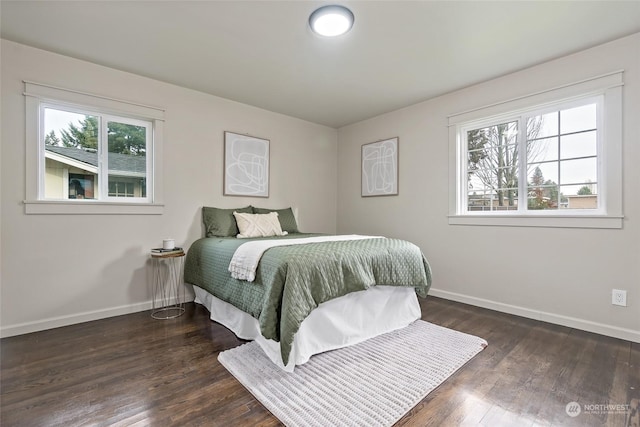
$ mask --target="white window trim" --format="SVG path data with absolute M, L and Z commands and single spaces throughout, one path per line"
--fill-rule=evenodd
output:
M 622 102 L 623 70 L 611 73 L 475 109 L 449 116 L 449 188 L 450 192 L 449 205 L 449 224 L 454 225 L 525 226 L 540 227 L 595 228 L 622 228 L 623 221 L 622 204 Z M 604 196 L 600 203 L 598 210 L 588 210 L 581 212 L 573 210 L 559 214 L 558 211 L 538 212 L 534 214 L 530 211 L 525 214 L 517 211 L 501 212 L 469 213 L 461 210 L 460 196 L 461 188 L 461 162 L 458 137 L 460 129 L 470 123 L 496 119 L 510 115 L 516 115 L 533 108 L 545 108 L 545 106 L 571 100 L 598 96 L 603 96 L 604 113 L 602 117 L 602 131 L 600 139 L 604 141 L 598 154 L 599 170 L 603 173 L 598 178 Z
M 26 117 L 26 196 L 24 202 L 26 214 L 162 214 L 164 209 L 163 196 L 163 140 L 164 109 L 144 105 L 33 82 L 25 81 Z M 152 184 L 148 192 L 149 202 L 128 202 L 111 199 L 98 201 L 88 200 L 44 200 L 39 193 L 43 188 L 40 181 L 43 168 L 44 156 L 42 152 L 40 137 L 43 124 L 39 109 L 43 102 L 61 106 L 65 105 L 71 108 L 94 111 L 102 114 L 128 117 L 153 122 L 152 152 L 148 159 L 150 170 L 153 175 Z

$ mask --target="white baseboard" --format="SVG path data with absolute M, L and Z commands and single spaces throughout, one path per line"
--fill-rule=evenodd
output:
M 429 295 L 463 303 L 523 317 L 569 327 L 634 342 L 640 343 L 640 331 L 633 330 L 566 316 L 557 314 L 534 310 L 527 308 L 475 297 L 432 288 L 429 290 Z
M 135 313 L 152 309 L 152 301 L 148 301 L 139 303 L 104 309 L 73 314 L 65 316 L 54 317 L 35 321 L 0 327 L 0 338 L 2 338 L 35 332 L 96 320 L 127 314 Z
M 429 295 L 523 317 L 560 325 L 635 342 L 640 344 L 640 331 L 632 330 L 590 321 L 531 309 L 437 289 L 431 287 Z M 50 318 L 36 321 L 0 327 L 0 338 L 2 338 L 34 332 L 96 320 L 148 310 L 152 309 L 152 301 L 75 314 Z

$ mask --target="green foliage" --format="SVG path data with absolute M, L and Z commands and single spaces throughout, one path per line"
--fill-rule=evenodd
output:
M 146 155 L 146 128 L 144 127 L 114 122 L 108 122 L 108 142 L 109 152 L 114 153 L 119 153 L 131 155 L 142 156 Z
M 99 125 L 97 116 L 85 116 L 78 124 L 70 123 L 67 128 L 60 131 L 61 139 L 57 138 L 53 130 L 45 137 L 45 143 L 49 145 L 61 145 L 65 147 L 71 147 L 98 150 Z M 108 122 L 107 129 L 108 149 L 110 153 L 117 153 L 131 155 L 142 156 L 146 156 L 146 128 L 144 127 L 114 122 Z
M 65 147 L 71 147 L 97 150 L 98 146 L 98 134 L 99 130 L 97 117 L 91 116 L 85 116 L 85 119 L 79 122 L 79 126 L 69 122 L 68 129 L 61 129 L 61 133 L 62 145 Z
M 61 142 L 59 138 L 58 138 L 53 130 L 51 130 L 51 132 L 45 136 L 45 144 L 48 145 L 55 146 L 59 146 Z
M 551 180 L 545 180 L 542 172 L 540 168 L 536 167 L 529 183 L 528 206 L 529 209 L 539 210 L 550 209 L 558 209 L 558 203 L 566 202 L 567 200 L 565 196 L 561 193 L 559 193 L 557 183 Z
M 544 181 L 544 178 L 541 169 L 538 167 L 536 167 L 533 174 L 531 181 L 531 184 L 534 185 L 539 186 L 543 185 Z
M 480 162 L 487 157 L 486 151 L 482 150 L 489 142 L 486 132 L 482 129 L 478 129 L 467 132 L 467 143 L 469 156 L 468 173 L 471 174 L 477 169 Z M 473 151 L 475 150 L 481 150 L 479 151 Z
M 580 195 L 591 195 L 593 194 L 590 187 L 586 185 L 585 185 L 578 190 L 577 194 Z

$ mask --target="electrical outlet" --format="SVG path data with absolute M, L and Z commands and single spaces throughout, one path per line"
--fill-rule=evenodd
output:
M 612 304 L 614 305 L 625 306 L 626 308 L 627 304 L 626 299 L 627 295 L 627 291 L 623 290 L 613 289 L 612 292 Z

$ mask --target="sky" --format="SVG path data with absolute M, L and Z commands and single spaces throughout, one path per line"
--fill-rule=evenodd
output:
M 45 120 L 44 118 L 45 135 L 49 134 L 53 129 L 59 139 L 61 135 L 60 129 L 67 129 L 70 122 L 76 124 L 85 119 L 85 115 L 49 108 L 45 108 Z
M 530 146 L 527 173 L 529 183 L 536 167 L 540 168 L 545 182 L 549 180 L 561 185 L 560 192 L 566 195 L 575 195 L 586 183 L 595 195 L 597 188 L 597 136 L 595 130 L 597 126 L 596 103 L 590 103 L 562 110 L 535 116 L 542 117 L 541 127 L 536 137 L 529 142 Z M 472 175 L 470 181 L 472 188 L 469 189 L 470 194 L 482 192 L 484 184 Z

